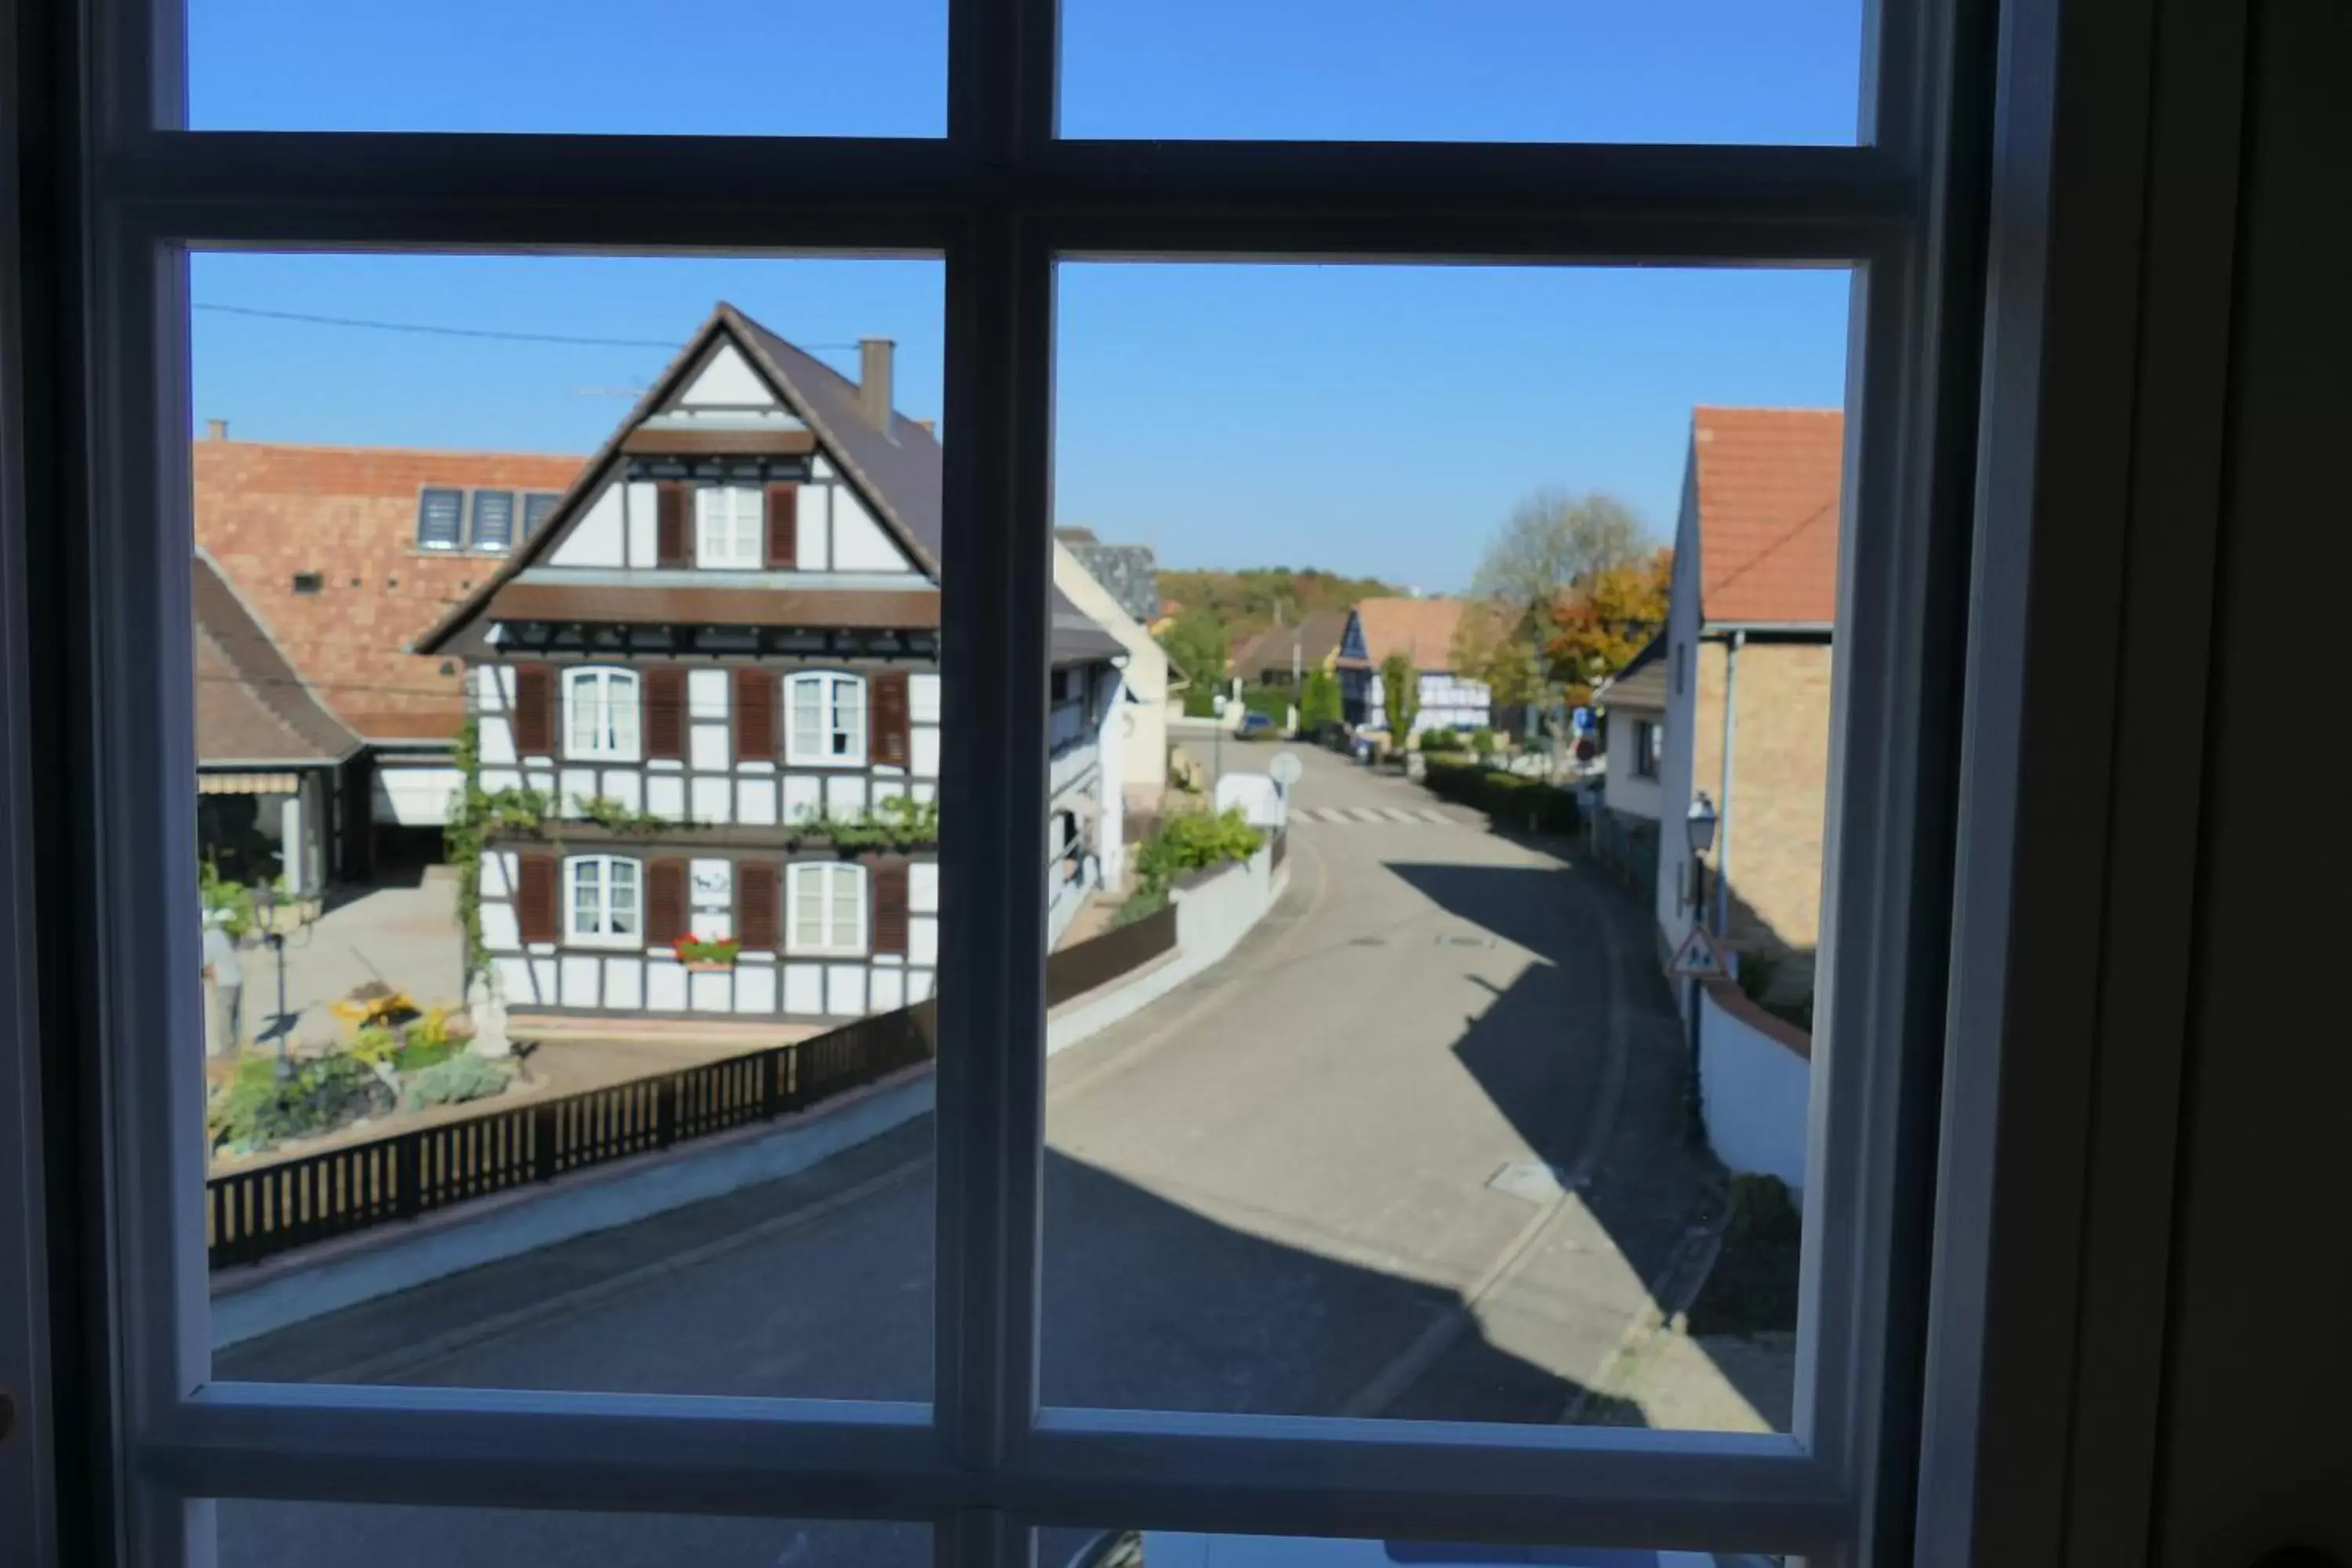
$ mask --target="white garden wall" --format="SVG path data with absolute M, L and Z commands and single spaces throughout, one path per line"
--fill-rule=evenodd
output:
M 1710 1144 L 1722 1163 L 1734 1173 L 1771 1175 L 1799 1193 L 1804 1188 L 1811 1087 L 1809 1037 L 1792 1026 L 1760 1010 L 1727 982 L 1715 981 L 1700 986 L 1700 1068 L 1702 1109 Z

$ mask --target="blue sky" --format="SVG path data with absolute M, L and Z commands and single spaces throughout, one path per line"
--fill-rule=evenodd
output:
M 1063 270 L 1056 473 L 1058 518 L 1155 545 L 1169 565 L 1322 564 L 1444 591 L 1465 583 L 1481 544 L 1519 496 L 1540 485 L 1612 490 L 1670 531 L 1693 402 L 1832 405 L 1843 395 L 1847 279 L 1837 272 L 1091 266 Z M 1860 52 L 1858 2 L 1461 0 L 1064 1 L 1066 134 L 1850 142 Z M 942 0 L 683 2 L 646 38 L 646 10 L 605 0 L 341 6 L 289 0 L 191 0 L 191 120 L 199 127 L 935 135 L 944 120 Z M 898 339 L 899 405 L 919 416 L 939 413 L 942 342 L 940 269 L 932 262 L 200 255 L 193 265 L 198 303 L 434 325 L 677 343 L 722 297 L 846 368 L 860 335 Z M 226 418 L 241 438 L 585 452 L 668 357 L 662 348 L 516 342 L 334 327 L 199 310 L 194 321 L 194 419 Z M 747 90 L 713 90 L 732 71 Z

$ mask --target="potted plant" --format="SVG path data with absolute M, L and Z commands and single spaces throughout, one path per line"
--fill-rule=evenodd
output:
M 740 950 L 740 942 L 733 938 L 713 938 L 689 935 L 678 939 L 674 945 L 675 953 L 689 971 L 707 972 L 730 970 L 734 967 Z

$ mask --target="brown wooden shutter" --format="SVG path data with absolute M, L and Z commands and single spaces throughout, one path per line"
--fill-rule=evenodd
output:
M 690 934 L 688 902 L 688 865 L 680 858 L 649 860 L 646 871 L 646 935 L 653 945 L 667 945 Z
M 689 487 L 682 481 L 661 481 L 656 488 L 656 566 L 679 567 L 689 564 Z
M 773 951 L 782 946 L 780 903 L 781 868 L 775 862 L 761 860 L 740 860 L 735 866 L 736 909 L 736 936 L 744 951 Z
M 553 756 L 555 752 L 555 687 L 552 670 L 543 663 L 516 666 L 515 705 L 513 719 L 515 749 L 520 756 Z
M 682 759 L 686 753 L 685 717 L 687 673 L 681 667 L 656 665 L 646 668 L 641 675 L 643 699 L 645 754 L 651 759 Z
M 525 942 L 552 942 L 558 940 L 558 866 L 555 855 L 542 852 L 524 851 L 519 853 L 515 905 L 520 935 Z
M 773 671 L 755 667 L 738 667 L 733 680 L 734 753 L 736 762 L 773 760 L 777 750 L 776 717 L 778 678 Z
M 767 563 L 770 567 L 790 569 L 797 564 L 797 499 L 799 487 L 796 483 L 781 482 L 768 484 L 766 490 L 766 512 Z
M 908 767 L 910 754 L 908 676 L 903 671 L 886 671 L 873 677 L 869 683 L 869 760 L 873 764 Z
M 904 858 L 877 858 L 869 861 L 872 915 L 872 951 L 877 953 L 906 953 L 908 948 L 908 862 Z

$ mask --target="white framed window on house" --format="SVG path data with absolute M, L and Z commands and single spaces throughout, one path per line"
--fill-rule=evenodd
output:
M 798 862 L 787 868 L 787 952 L 805 956 L 860 956 L 866 952 L 868 873 L 864 867 L 849 862 Z
M 732 485 L 704 485 L 695 489 L 696 563 L 706 569 L 758 570 L 764 564 L 764 495 L 758 487 Z
M 601 667 L 569 669 L 563 676 L 566 751 L 568 757 L 615 761 L 637 761 L 640 754 L 640 691 L 638 676 L 631 670 Z
M 865 766 L 866 762 L 866 683 L 859 677 L 838 673 L 796 673 L 786 681 L 789 721 L 787 760 L 790 764 L 815 766 Z
M 39 960 L 101 1075 L 95 1181 L 26 1211 L 79 1230 L 42 1258 L 92 1277 L 95 1328 L 58 1322 L 104 1374 L 109 1442 L 86 1444 L 128 1564 L 172 1568 L 210 1563 L 215 1510 L 240 1503 L 793 1516 L 838 1510 L 934 1526 L 942 1568 L 1029 1568 L 1045 1531 L 1083 1528 L 1438 1541 L 1783 1553 L 1863 1568 L 1873 1539 L 1976 1445 L 1966 1425 L 1915 1466 L 1938 1394 L 1915 1398 L 1930 1304 L 1941 1336 L 1968 1333 L 1979 1303 L 1927 1277 L 1937 1164 L 1990 1168 L 1991 1142 L 1935 1149 L 1934 1085 L 1999 1045 L 1942 1026 L 1941 962 L 1960 972 L 2004 935 L 1997 914 L 1957 931 L 1934 859 L 1971 795 L 2002 787 L 2000 735 L 1976 738 L 1968 784 L 1926 766 L 1968 652 L 1918 629 L 1968 626 L 1969 584 L 1931 566 L 1969 558 L 1966 479 L 1978 460 L 1946 399 L 1978 384 L 1939 363 L 1947 343 L 1977 350 L 1950 214 L 1982 211 L 1981 160 L 1948 138 L 1990 94 L 1977 54 L 1948 44 L 1963 0 L 1871 7 L 1862 134 L 1758 146 L 1227 142 L 1060 142 L 1059 6 L 1025 0 L 953 0 L 947 134 L 933 139 L 646 138 L 618 159 L 604 137 L 191 132 L 184 29 L 161 0 L 58 0 L 98 94 L 53 127 L 91 220 L 49 240 L 102 286 L 69 290 L 74 353 L 37 390 L 89 425 L 74 556 L 54 569 L 93 743 L 54 764 L 77 798 L 75 874 L 101 879 L 89 920 L 69 975 Z M 1845 510 L 1868 517 L 1840 561 L 1832 877 L 1821 890 L 1837 945 L 1811 1079 L 1820 1177 L 1802 1194 L 1806 1317 L 1794 1334 L 1803 1383 L 1790 1431 L 1687 1433 L 1563 1425 L 1553 1409 L 1520 1426 L 1207 1412 L 1173 1395 L 1127 1409 L 1050 1404 L 1042 1394 L 1044 1193 L 1081 1161 L 1046 1152 L 1046 940 L 1035 867 L 1046 861 L 1051 594 L 1017 566 L 1049 559 L 1056 268 L 1107 254 L 1166 259 L 1851 269 L 1854 329 Z M 251 1307 L 213 1299 L 205 1270 L 205 1084 L 188 757 L 142 766 L 152 737 L 191 733 L 188 251 L 202 246 L 312 250 L 768 254 L 938 257 L 946 277 L 938 556 L 960 574 L 929 619 L 954 702 L 938 775 L 940 877 L 961 909 L 910 920 L 876 872 L 852 861 L 793 863 L 781 910 L 788 955 L 874 961 L 705 970 L 655 1001 L 679 966 L 621 952 L 499 959 L 507 994 L 633 995 L 639 1008 L 784 1016 L 806 971 L 866 1007 L 891 958 L 936 1001 L 936 1172 L 900 1194 L 936 1216 L 938 1280 L 916 1301 L 931 1381 L 871 1401 L 549 1391 L 499 1348 L 470 1386 L 241 1379 L 213 1335 Z M 642 944 L 649 922 L 692 915 L 688 849 L 523 857 L 498 906 L 587 947 Z M 866 681 L 816 670 L 786 679 L 786 759 L 804 768 L 866 765 Z M 631 671 L 589 665 L 562 677 L 565 760 L 637 760 L 641 693 Z M 760 490 L 702 485 L 692 513 L 697 563 L 731 571 L 764 564 Z M 1479 1303 L 1415 1286 L 1395 1309 L 1442 1355 Z M 465 491 L 427 488 L 416 502 L 419 550 L 465 549 Z M 524 617 L 560 660 L 601 646 L 552 612 Z M 1984 588 L 1997 626 L 2024 616 L 2023 571 Z M 55 873 L 5 861 L 20 908 L 38 908 Z M 0 755 L 28 756 L 29 723 L 11 709 Z M 1978 838 L 1968 863 L 2009 866 L 2007 845 Z M 856 438 L 892 463 L 887 419 Z M 0 1515 L 0 1557 L 14 1561 L 17 1525 Z M 42 1303 L 43 1279 L 0 1282 Z
M 643 867 L 635 858 L 605 855 L 580 855 L 564 860 L 565 904 L 564 938 L 572 943 L 630 948 L 644 944 Z

